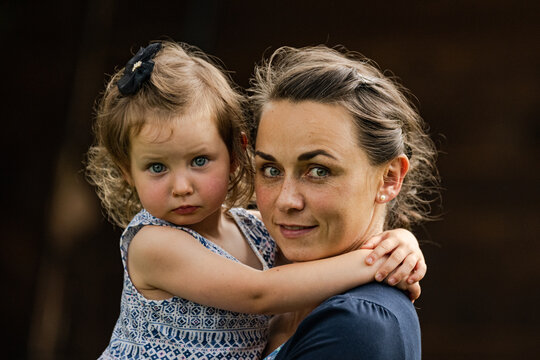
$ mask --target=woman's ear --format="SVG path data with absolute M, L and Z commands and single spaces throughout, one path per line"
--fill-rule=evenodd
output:
M 385 166 L 383 174 L 383 180 L 378 192 L 376 201 L 380 203 L 385 203 L 392 200 L 399 194 L 406 174 L 409 168 L 409 159 L 404 155 L 400 155 L 392 160 Z

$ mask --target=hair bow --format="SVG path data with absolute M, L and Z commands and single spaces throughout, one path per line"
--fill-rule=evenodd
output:
M 137 53 L 129 60 L 125 67 L 124 75 L 122 77 L 117 83 L 118 89 L 122 95 L 130 95 L 135 94 L 148 79 L 149 79 L 155 64 L 152 59 L 161 48 L 162 44 L 158 42 L 149 45 L 145 48 L 141 47 Z

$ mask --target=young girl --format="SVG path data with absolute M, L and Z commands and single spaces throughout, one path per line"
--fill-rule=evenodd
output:
M 373 244 L 385 237 L 385 246 L 378 246 L 373 255 L 376 267 L 365 265 L 365 249 L 326 259 L 275 267 L 275 244 L 258 218 L 242 208 L 232 208 L 238 204 L 245 205 L 252 197 L 253 171 L 248 151 L 243 111 L 243 99 L 232 87 L 227 77 L 202 52 L 184 45 L 164 41 L 152 44 L 138 52 L 109 82 L 99 106 L 95 128 L 98 144 L 89 150 L 88 173 L 111 219 L 125 229 L 120 242 L 124 279 L 120 315 L 107 348 L 99 359 L 167 358 L 171 359 L 258 359 L 265 347 L 268 319 L 266 315 L 296 310 L 310 304 L 316 304 L 333 295 L 372 280 L 382 260 L 379 255 L 399 246 L 384 266 L 398 269 L 393 272 L 394 283 L 406 278 L 413 284 L 424 276 L 425 266 L 415 238 L 407 232 L 391 232 L 379 237 Z M 384 277 L 389 271 L 380 269 Z M 418 289 L 416 284 L 408 289 Z

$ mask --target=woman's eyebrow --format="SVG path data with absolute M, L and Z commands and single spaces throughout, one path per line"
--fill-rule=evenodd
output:
M 332 159 L 337 160 L 338 159 L 326 151 L 321 149 L 317 150 L 316 150 L 304 153 L 298 156 L 298 161 L 306 161 L 311 159 L 319 155 L 327 156 L 328 157 Z M 276 158 L 269 154 L 267 154 L 261 151 L 255 151 L 255 155 L 260 157 L 268 161 L 276 161 Z
M 276 161 L 275 157 L 273 157 L 273 156 L 260 151 L 255 151 L 255 155 L 258 156 L 259 156 L 265 160 L 270 161 Z
M 335 157 L 326 151 L 321 149 L 317 150 L 316 150 L 304 153 L 299 156 L 298 155 L 298 160 L 301 161 L 306 161 L 312 159 L 312 158 L 317 156 L 320 155 L 326 156 L 332 159 L 337 160 L 336 157 Z

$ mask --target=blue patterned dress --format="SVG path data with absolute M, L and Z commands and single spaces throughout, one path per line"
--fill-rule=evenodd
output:
M 133 219 L 123 233 L 120 242 L 121 255 L 124 268 L 124 282 L 121 300 L 120 316 L 115 326 L 109 345 L 99 359 L 103 360 L 118 359 L 259 359 L 266 344 L 269 317 L 264 315 L 243 314 L 201 305 L 179 297 L 174 297 L 164 300 L 149 300 L 139 293 L 131 281 L 127 269 L 127 255 L 129 244 L 137 232 L 145 225 L 153 225 L 173 227 L 187 232 L 196 238 L 200 243 L 211 251 L 234 261 L 239 261 L 220 247 L 188 228 L 177 226 L 152 216 L 146 210 L 142 210 Z M 261 221 L 242 208 L 232 208 L 230 212 L 248 242 L 263 265 L 264 270 L 273 267 L 275 258 L 275 245 Z

